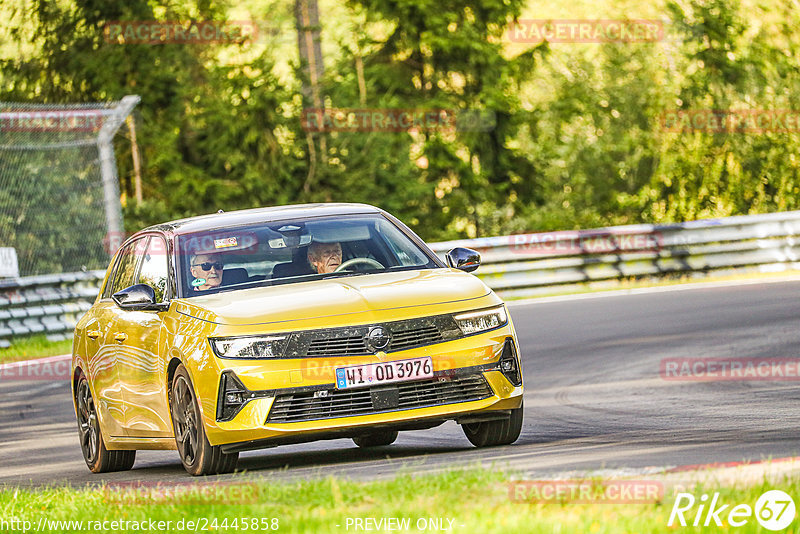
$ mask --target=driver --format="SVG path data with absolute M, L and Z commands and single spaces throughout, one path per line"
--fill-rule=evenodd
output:
M 192 278 L 191 283 L 195 291 L 203 291 L 219 287 L 222 281 L 224 265 L 220 258 L 213 254 L 197 254 L 190 257 L 190 269 Z
M 320 274 L 332 273 L 342 262 L 342 249 L 341 244 L 337 242 L 329 243 L 313 242 L 308 248 L 307 255 L 309 263 L 316 272 Z

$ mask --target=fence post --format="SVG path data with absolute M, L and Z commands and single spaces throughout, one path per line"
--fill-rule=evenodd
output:
M 123 235 L 124 229 L 121 210 L 119 186 L 115 157 L 113 147 L 113 139 L 117 131 L 134 108 L 141 100 L 140 96 L 130 95 L 123 98 L 113 112 L 103 124 L 97 139 L 102 180 L 104 192 L 104 200 L 106 223 L 108 235 L 109 251 L 112 256 L 115 251 L 114 247 L 122 243 L 119 237 Z

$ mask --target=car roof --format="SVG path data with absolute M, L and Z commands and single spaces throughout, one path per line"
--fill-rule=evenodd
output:
M 192 217 L 154 225 L 144 229 L 137 233 L 156 231 L 177 235 L 228 227 L 309 217 L 374 213 L 382 213 L 381 209 L 367 204 L 349 203 L 317 203 L 268 207 L 217 213 Z

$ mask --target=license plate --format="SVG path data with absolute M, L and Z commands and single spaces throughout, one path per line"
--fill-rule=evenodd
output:
M 379 384 L 429 378 L 434 377 L 431 357 L 418 358 L 388 362 L 374 363 L 345 367 L 336 369 L 336 389 L 342 389 L 369 386 Z

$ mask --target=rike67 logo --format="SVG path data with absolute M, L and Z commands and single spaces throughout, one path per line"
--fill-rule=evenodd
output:
M 695 526 L 740 527 L 745 525 L 755 517 L 762 528 L 772 531 L 785 530 L 793 521 L 796 514 L 795 504 L 791 496 L 780 490 L 769 490 L 762 494 L 757 500 L 754 507 L 743 503 L 733 505 L 729 503 L 724 503 L 719 493 L 715 493 L 710 498 L 708 494 L 702 494 L 698 500 L 691 493 L 678 493 L 666 526 Z

